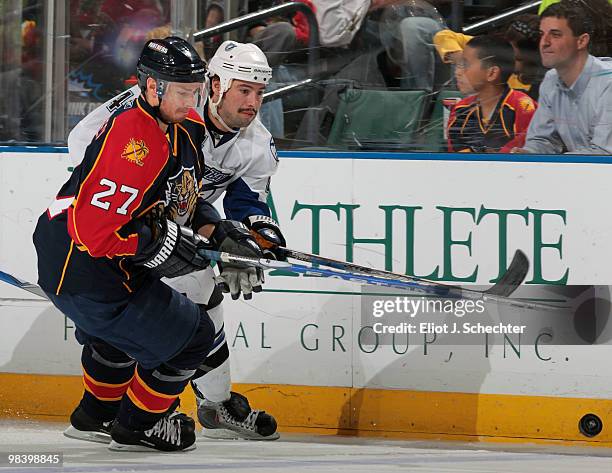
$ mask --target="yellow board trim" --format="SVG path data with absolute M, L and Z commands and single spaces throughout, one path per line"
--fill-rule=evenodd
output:
M 556 397 L 434 392 L 283 385 L 234 384 L 233 389 L 246 395 L 253 406 L 273 413 L 278 421 L 280 431 L 390 438 L 535 443 L 612 447 L 612 400 Z M 83 388 L 80 376 L 71 376 L 0 373 L 0 417 L 29 418 L 67 422 L 70 414 L 82 396 Z M 594 413 L 602 419 L 605 429 L 595 438 L 587 439 L 578 431 L 578 421 L 585 413 Z M 195 417 L 195 399 L 190 388 L 181 397 L 181 409 Z

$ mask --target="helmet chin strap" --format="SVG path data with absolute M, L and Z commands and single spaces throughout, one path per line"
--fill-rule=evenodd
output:
M 224 129 L 223 131 L 228 132 L 235 131 L 234 129 L 225 123 L 225 122 L 219 114 L 217 109 L 223 97 L 223 93 L 221 93 L 217 101 L 215 102 L 211 99 L 209 102 L 209 109 L 213 117 L 221 124 Z
M 219 97 L 216 102 L 211 99 L 209 101 L 209 109 L 213 117 L 221 124 L 225 129 L 221 131 L 230 132 L 235 132 L 236 129 L 228 125 L 222 118 L 218 112 L 218 107 L 220 104 L 226 91 L 230 89 L 233 79 L 229 81 L 226 90 L 220 89 Z

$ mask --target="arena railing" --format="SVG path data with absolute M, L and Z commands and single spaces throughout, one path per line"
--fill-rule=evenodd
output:
M 522 5 L 494 16 L 462 28 L 462 33 L 473 35 L 481 33 L 484 31 L 495 28 L 501 24 L 505 23 L 517 16 L 525 13 L 540 6 L 542 2 L 541 0 L 537 1 L 533 1 Z

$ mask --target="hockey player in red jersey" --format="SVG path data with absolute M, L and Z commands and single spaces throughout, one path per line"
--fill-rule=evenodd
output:
M 272 176 L 276 173 L 279 163 L 273 138 L 257 117 L 263 98 L 265 87 L 272 77 L 272 71 L 264 54 L 256 45 L 225 41 L 210 60 L 207 69 L 209 94 L 202 107 L 202 114 L 206 127 L 204 139 L 200 144 L 206 164 L 200 196 L 211 204 L 221 199 L 226 217 L 243 222 L 251 230 L 267 258 L 283 257 L 274 247 L 285 246 L 285 239 L 267 204 Z M 249 281 L 225 266 L 218 277 L 211 268 L 166 281 L 169 285 L 204 307 L 215 325 L 216 332 L 215 341 L 208 357 L 197 371 L 192 382 L 198 404 L 198 417 L 203 427 L 203 435 L 215 438 L 263 440 L 274 440 L 278 438 L 276 419 L 271 414 L 251 407 L 247 397 L 231 390 L 230 354 L 224 329 L 223 300 L 222 290 L 231 294 L 232 299 L 237 299 L 242 292 L 245 299 L 251 299 L 253 290 Z M 100 106 L 80 121 L 68 137 L 69 154 L 74 164 L 80 163 L 87 147 L 96 132 L 115 110 L 135 100 L 139 93 L 138 87 L 134 86 Z
M 201 144 L 205 131 L 204 123 L 193 110 L 201 92 L 206 67 L 190 44 L 176 36 L 147 42 L 136 67 L 142 94 L 133 102 L 120 108 L 109 118 L 86 149 L 84 159 L 58 193 L 56 200 L 39 219 L 33 238 L 38 257 L 39 283 L 54 304 L 75 323 L 77 340 L 83 345 L 82 360 L 85 392 L 77 409 L 72 413 L 69 432 L 73 437 L 109 442 L 112 450 L 186 450 L 195 447 L 195 423 L 191 418 L 174 412 L 179 395 L 212 348 L 215 337 L 214 325 L 205 309 L 162 282 L 160 277 L 175 277 L 206 268 L 210 263 L 197 252 L 203 246 L 250 256 L 261 256 L 260 249 L 242 223 L 221 219 L 216 210 L 199 195 L 204 168 Z M 259 284 L 252 268 L 235 268 L 246 273 L 256 288 Z

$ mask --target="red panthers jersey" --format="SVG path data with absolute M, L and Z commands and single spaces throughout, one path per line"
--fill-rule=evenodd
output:
M 149 230 L 143 221 L 143 216 L 154 207 L 163 204 L 167 218 L 196 229 L 207 223 L 213 223 L 221 219 L 215 209 L 199 196 L 204 164 L 201 146 L 205 133 L 205 125 L 195 111 L 191 111 L 187 119 L 180 123 L 169 125 L 166 134 L 161 130 L 151 108 L 142 96 L 132 103 L 114 113 L 102 127 L 86 150 L 83 160 L 60 190 L 54 202 L 39 219 L 34 235 L 34 241 L 38 256 L 39 283 L 44 290 L 58 294 L 62 291 L 69 293 L 122 297 L 138 288 L 144 277 L 151 277 L 149 270 L 130 264 L 130 257 L 136 255 L 150 240 Z
M 520 147 L 524 145 L 528 127 L 537 107 L 537 103 L 526 94 L 520 91 L 507 88 L 502 95 L 490 119 L 486 121 L 482 115 L 482 111 L 475 95 L 467 97 L 458 102 L 451 111 L 448 128 L 448 152 L 508 152 L 514 147 Z

